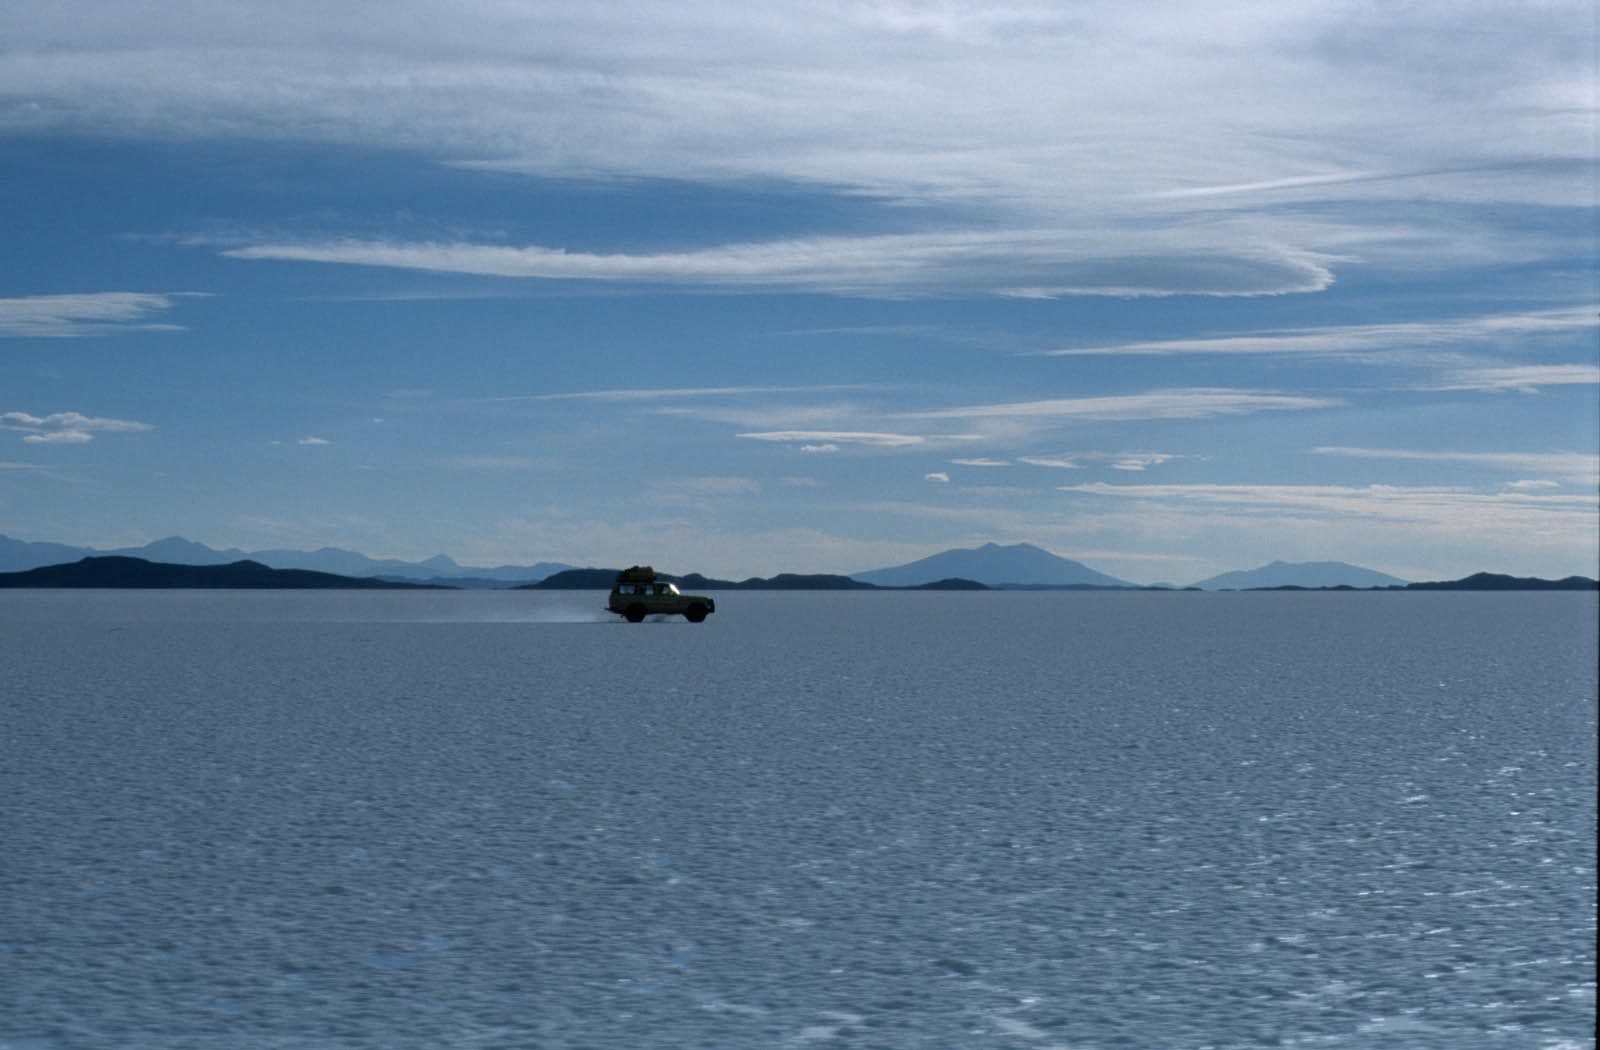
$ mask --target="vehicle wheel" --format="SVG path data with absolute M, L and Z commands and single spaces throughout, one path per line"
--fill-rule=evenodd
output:
M 646 615 L 646 610 L 642 605 L 634 604 L 627 607 L 624 614 L 629 623 L 639 623 L 643 621 Z
M 696 623 L 700 623 L 706 618 L 707 610 L 703 604 L 695 603 L 689 606 L 685 611 L 684 615 L 689 622 Z

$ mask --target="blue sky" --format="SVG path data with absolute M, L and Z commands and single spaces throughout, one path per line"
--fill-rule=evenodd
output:
M 342 546 L 407 559 L 445 552 L 466 563 L 635 563 L 723 575 L 858 571 L 978 542 L 1033 542 L 1127 580 L 1185 582 L 1271 560 L 1347 560 L 1414 579 L 1491 571 L 1598 574 L 1596 19 L 1589 3 L 837 4 L 189 3 L 10 5 L 0 22 L 0 533 L 106 547 L 177 533 L 220 547 Z

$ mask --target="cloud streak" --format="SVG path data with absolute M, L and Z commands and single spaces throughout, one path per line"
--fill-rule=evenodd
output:
M 859 386 L 844 384 L 825 385 L 704 387 L 684 388 L 630 388 L 500 397 L 490 399 L 496 401 L 561 401 L 565 400 L 619 402 L 642 402 L 662 400 L 690 400 L 758 395 L 823 393 L 859 389 Z
M 23 442 L 34 444 L 86 444 L 93 440 L 96 433 L 132 433 L 153 430 L 152 425 L 140 422 L 102 417 L 92 417 L 76 412 L 61 412 L 40 416 L 20 411 L 0 412 L 0 429 L 23 432 Z
M 537 246 L 349 240 L 265 243 L 226 249 L 227 258 L 354 265 L 509 278 L 705 286 L 748 291 L 793 290 L 873 297 L 981 294 L 1027 298 L 1091 295 L 1128 297 L 1177 295 L 1250 296 L 1320 291 L 1332 284 L 1333 276 L 1316 253 L 1255 240 L 1243 231 L 1167 231 L 1159 236 L 1134 232 L 1123 233 L 1112 250 L 1096 232 L 1065 230 L 1012 229 L 996 231 L 821 237 L 727 244 L 685 251 L 646 253 L 596 253 Z
M 1414 349 L 1456 348 L 1463 345 L 1500 344 L 1531 337 L 1571 333 L 1599 326 L 1594 306 L 1586 306 L 1448 320 L 1368 325 L 1330 326 L 1251 333 L 1231 336 L 1154 340 L 1045 351 L 1040 356 L 1120 356 L 1197 354 L 1216 355 L 1305 355 L 1323 357 L 1372 357 L 1395 351 Z
M 1227 508 L 1231 513 L 1346 518 L 1379 519 L 1457 531 L 1470 528 L 1476 523 L 1494 523 L 1497 528 L 1519 525 L 1538 530 L 1592 528 L 1600 517 L 1600 508 L 1594 495 L 1558 495 L 1519 491 L 1484 493 L 1465 488 L 1443 487 L 1234 484 L 1113 485 L 1101 482 L 1061 486 L 1060 491 L 1102 497 Z
M 404 2 L 379 21 L 364 10 L 291 1 L 196 18 L 182 5 L 129 3 L 134 13 L 112 18 L 96 5 L 66 2 L 0 23 L 9 45 L 0 60 L 0 96 L 18 100 L 0 113 L 10 127 L 126 130 L 149 135 L 196 134 L 344 141 L 432 150 L 508 170 L 722 180 L 792 178 L 908 200 L 1015 201 L 1051 211 L 1125 195 L 1211 202 L 1270 192 L 1296 200 L 1337 191 L 1377 197 L 1469 189 L 1482 166 L 1586 157 L 1590 76 L 1586 6 L 1573 0 L 1514 7 L 1427 2 L 1363 11 L 1359 21 L 1337 6 L 1284 9 L 1238 4 L 1201 11 L 1173 0 L 1130 9 L 1097 0 L 1062 8 L 1024 3 L 956 7 L 918 3 L 850 5 L 800 11 L 713 1 L 670 11 L 634 0 L 605 5 Z M 1580 186 L 1552 186 L 1548 170 L 1516 171 L 1508 189 L 1519 199 L 1578 196 Z M 1458 182 L 1397 189 L 1430 173 L 1450 174 Z
M 1423 388 L 1434 391 L 1471 391 L 1538 393 L 1540 388 L 1551 386 L 1600 384 L 1600 366 L 1585 364 L 1540 364 L 1528 365 L 1463 369 L 1449 373 L 1442 382 Z
M 421 152 L 460 167 L 573 179 L 671 179 L 705 185 L 799 186 L 900 205 L 900 233 L 872 238 L 816 238 L 661 252 L 606 252 L 556 246 L 288 238 L 234 248 L 233 256 L 513 277 L 823 291 L 854 295 L 1268 295 L 1327 289 L 1338 263 L 1451 267 L 1527 249 L 1511 235 L 1464 229 L 1457 215 L 1414 213 L 1402 223 L 1373 205 L 1395 202 L 1592 207 L 1593 23 L 1582 0 L 1470 7 L 1436 0 L 1351 12 L 1342 6 L 1194 5 L 1162 0 L 1134 9 L 1104 0 L 1062 5 L 854 4 L 791 10 L 716 0 L 668 9 L 634 0 L 600 5 L 404 0 L 377 21 L 360 5 L 340 7 L 300 0 L 236 6 L 197 19 L 186 5 L 133 0 L 115 7 L 69 0 L 0 15 L 0 130 L 324 142 Z
M 176 295 L 132 292 L 93 293 L 32 296 L 19 298 L 0 298 L 0 338 L 77 338 L 108 335 L 127 331 L 181 331 L 183 326 L 147 320 L 172 308 Z
M 1557 452 L 1532 453 L 1516 452 L 1484 452 L 1441 450 L 1422 450 L 1331 446 L 1312 448 L 1314 454 L 1342 457 L 1432 463 L 1452 463 L 1504 470 L 1513 473 L 1533 473 L 1566 478 L 1582 484 L 1593 484 L 1600 479 L 1600 456 L 1592 453 Z
M 1265 411 L 1301 411 L 1341 405 L 1343 400 L 1272 392 L 1213 388 L 1193 388 L 1154 391 L 1138 394 L 1043 400 L 931 409 L 899 414 L 903 418 L 1056 421 L 1117 421 L 1206 418 L 1215 416 L 1248 414 Z
M 736 435 L 741 438 L 766 442 L 785 443 L 803 443 L 810 446 L 804 450 L 814 453 L 832 452 L 844 445 L 860 445 L 872 447 L 897 449 L 923 445 L 929 440 L 926 436 L 896 433 L 852 431 L 785 430 L 781 431 L 747 432 Z

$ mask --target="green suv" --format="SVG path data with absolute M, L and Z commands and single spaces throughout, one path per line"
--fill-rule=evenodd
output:
M 607 607 L 608 611 L 622 615 L 631 623 L 639 623 L 648 615 L 657 614 L 682 615 L 691 622 L 698 623 L 715 610 L 714 600 L 707 596 L 682 594 L 672 582 L 658 581 L 651 566 L 633 566 L 619 573 L 611 589 Z

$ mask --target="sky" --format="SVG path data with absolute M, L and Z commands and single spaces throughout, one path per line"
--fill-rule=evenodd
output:
M 0 7 L 0 534 L 107 548 L 178 534 L 221 548 L 341 547 L 412 560 L 443 552 L 466 564 L 633 564 L 726 577 L 867 570 L 981 542 L 1031 542 L 1127 581 L 1185 583 L 1270 561 L 1344 560 L 1414 580 L 1479 572 L 1600 576 L 1600 332 L 1597 328 L 1597 11 L 1590 2 L 1002 2 L 639 3 L 62 0 Z

